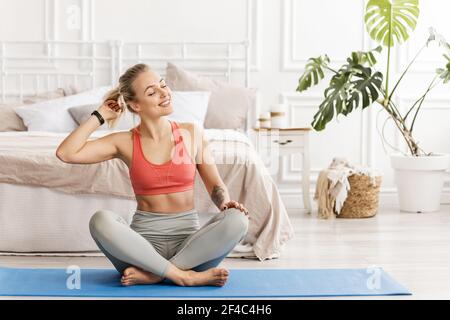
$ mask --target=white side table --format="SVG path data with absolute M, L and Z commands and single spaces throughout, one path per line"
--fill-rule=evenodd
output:
M 284 156 L 298 153 L 302 155 L 302 189 L 304 205 L 307 213 L 311 213 L 310 190 L 310 167 L 309 144 L 309 134 L 310 128 L 253 128 L 253 132 L 255 135 L 255 145 L 260 155 L 267 154 L 278 154 L 280 156 Z

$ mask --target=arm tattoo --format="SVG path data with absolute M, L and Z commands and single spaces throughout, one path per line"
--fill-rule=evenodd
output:
M 220 210 L 220 205 L 222 204 L 225 199 L 225 190 L 220 186 L 214 186 L 211 195 L 212 200 L 216 205 Z

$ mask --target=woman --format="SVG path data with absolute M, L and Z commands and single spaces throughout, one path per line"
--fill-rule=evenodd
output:
M 137 284 L 150 284 L 160 282 L 166 278 L 180 286 L 197 286 L 204 285 L 223 286 L 228 278 L 228 269 L 216 267 L 244 237 L 248 229 L 248 210 L 241 204 L 231 199 L 207 148 L 208 142 L 200 128 L 192 123 L 177 123 L 166 118 L 172 111 L 171 91 L 162 78 L 145 64 L 138 64 L 128 69 L 120 78 L 118 86 L 107 94 L 102 105 L 61 143 L 56 152 L 57 157 L 63 162 L 78 164 L 90 164 L 118 158 L 125 162 L 129 169 L 131 181 L 137 201 L 137 207 L 130 226 L 117 214 L 108 210 L 99 210 L 92 217 L 89 224 L 91 235 L 100 249 L 122 275 L 121 282 L 125 286 Z M 194 207 L 194 179 L 197 169 L 212 200 L 221 211 L 200 228 L 197 212 Z M 105 120 L 113 127 L 125 109 L 140 116 L 140 124 L 129 131 L 115 132 L 90 142 L 86 140 Z

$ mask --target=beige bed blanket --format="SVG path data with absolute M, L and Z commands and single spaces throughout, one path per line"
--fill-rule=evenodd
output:
M 0 132 L 0 182 L 42 186 L 73 194 L 101 194 L 130 199 L 135 199 L 129 176 L 128 167 L 119 159 L 114 159 L 100 163 L 85 165 L 62 163 L 55 155 L 56 148 L 68 134 L 62 133 L 38 132 Z M 247 137 L 237 131 L 231 130 L 206 129 L 205 134 L 210 141 L 211 149 L 221 176 L 229 191 L 231 198 L 243 203 L 250 211 L 250 223 L 246 240 L 253 245 L 254 254 L 261 260 L 279 257 L 286 242 L 294 237 L 293 229 L 275 183 Z M 195 181 L 196 209 L 200 212 L 214 212 L 218 210 L 212 202 L 198 174 Z M 94 132 L 90 139 L 98 138 L 108 132 Z

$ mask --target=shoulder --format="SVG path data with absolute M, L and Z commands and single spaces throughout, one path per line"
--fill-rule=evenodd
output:
M 195 125 L 194 123 L 190 122 L 175 122 L 178 126 L 179 128 L 189 130 L 193 130 Z
M 182 131 L 186 130 L 184 135 L 182 136 L 186 136 L 186 138 L 190 140 L 191 145 L 193 145 L 195 157 L 196 158 L 199 153 L 199 150 L 202 150 L 207 142 L 204 133 L 204 128 L 201 126 L 195 123 L 189 122 L 185 122 L 183 123 L 178 123 Z
M 191 138 L 195 138 L 202 137 L 203 133 L 203 128 L 197 124 L 192 122 L 177 122 L 178 125 L 180 129 L 185 130 L 189 133 Z

